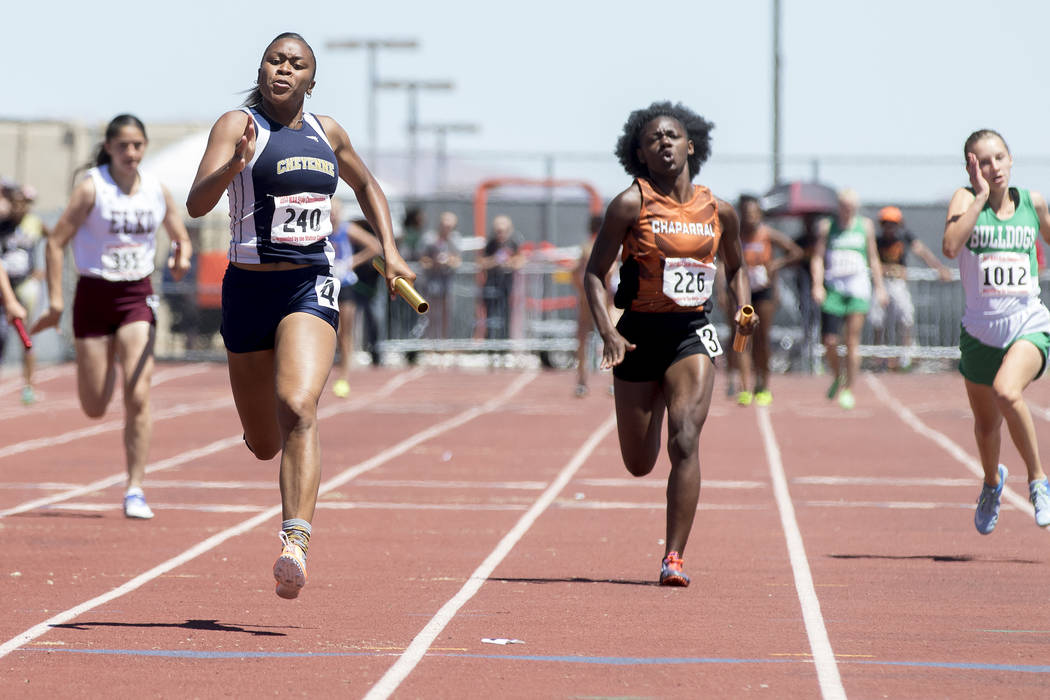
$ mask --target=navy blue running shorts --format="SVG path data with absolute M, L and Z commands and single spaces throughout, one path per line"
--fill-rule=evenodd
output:
M 617 324 L 617 329 L 627 340 L 636 345 L 634 350 L 626 352 L 623 362 L 613 368 L 614 377 L 625 381 L 640 382 L 661 380 L 669 367 L 679 360 L 692 355 L 703 354 L 713 358 L 723 353 L 714 327 L 703 312 L 665 312 L 661 313 L 626 311 Z
M 328 322 L 334 329 L 338 329 L 338 299 L 340 285 L 338 279 L 332 276 L 328 266 L 315 266 L 279 271 L 251 271 L 228 265 L 222 281 L 222 312 L 221 333 L 228 352 L 241 353 L 274 349 L 277 326 L 288 315 L 299 312 L 311 314 Z

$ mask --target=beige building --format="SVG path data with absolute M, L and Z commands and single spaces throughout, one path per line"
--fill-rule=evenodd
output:
M 35 187 L 39 193 L 35 209 L 44 220 L 53 220 L 66 204 L 73 185 L 73 174 L 78 167 L 88 164 L 102 140 L 106 122 L 92 123 L 69 121 L 0 119 L 0 176 Z M 209 128 L 210 124 L 194 122 L 175 123 L 146 123 L 147 130 L 150 141 L 148 152 L 158 150 L 189 135 Z

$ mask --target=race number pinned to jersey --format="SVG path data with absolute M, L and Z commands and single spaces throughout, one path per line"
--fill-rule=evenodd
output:
M 665 259 L 663 278 L 663 294 L 673 300 L 677 305 L 685 307 L 694 307 L 703 305 L 710 298 L 713 291 L 716 269 L 716 264 L 706 263 L 690 258 L 669 258 Z
M 1033 278 L 1031 272 L 1031 261 L 1028 254 L 1015 252 L 996 252 L 979 254 L 980 296 L 1029 296 L 1033 291 Z
M 700 328 L 696 329 L 696 333 L 705 347 L 709 357 L 713 358 L 723 354 L 723 350 L 720 344 L 715 326 L 710 323 Z
M 317 302 L 320 306 L 338 311 L 338 299 L 340 288 L 340 282 L 336 277 L 319 275 L 316 277 L 315 288 Z
M 848 277 L 866 272 L 867 266 L 864 254 L 854 249 L 833 249 L 828 252 L 825 276 L 829 278 Z
M 332 233 L 331 212 L 331 203 L 329 195 L 312 193 L 301 193 L 274 197 L 274 213 L 272 221 L 270 238 L 272 242 L 301 246 L 308 246 L 325 238 Z
M 133 243 L 120 243 L 105 246 L 100 256 L 103 279 L 114 281 L 124 281 L 140 279 L 152 273 L 152 262 L 146 245 Z

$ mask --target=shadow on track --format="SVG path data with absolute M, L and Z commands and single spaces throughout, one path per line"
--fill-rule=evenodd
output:
M 859 559 L 896 560 L 904 561 L 911 560 L 924 560 L 941 563 L 963 563 L 967 562 L 996 563 L 1037 564 L 1042 562 L 1023 559 L 1005 559 L 989 558 L 970 555 L 894 555 L 872 554 L 830 554 L 828 557 L 836 559 L 855 560 Z
M 490 577 L 487 581 L 500 582 L 525 583 L 547 584 L 552 583 L 598 583 L 622 585 L 647 586 L 658 586 L 657 581 L 624 579 L 598 579 L 583 577 L 543 578 Z
M 87 631 L 93 628 L 106 627 L 151 628 L 171 628 L 192 630 L 226 632 L 236 632 L 249 634 L 255 636 L 288 636 L 282 632 L 268 631 L 264 628 L 256 626 L 251 628 L 238 625 L 221 623 L 216 620 L 188 620 L 183 623 L 164 623 L 160 622 L 146 623 L 98 622 L 87 621 L 74 623 L 56 624 L 50 627 L 57 629 L 67 629 Z

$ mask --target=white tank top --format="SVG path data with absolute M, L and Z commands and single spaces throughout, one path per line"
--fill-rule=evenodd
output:
M 136 281 L 149 276 L 154 271 L 156 246 L 156 233 L 166 214 L 166 204 L 163 190 L 160 182 L 140 170 L 138 190 L 132 195 L 124 194 L 111 177 L 108 164 L 88 170 L 95 188 L 95 203 L 86 219 L 76 233 L 72 242 L 74 258 L 79 274 L 111 281 Z

